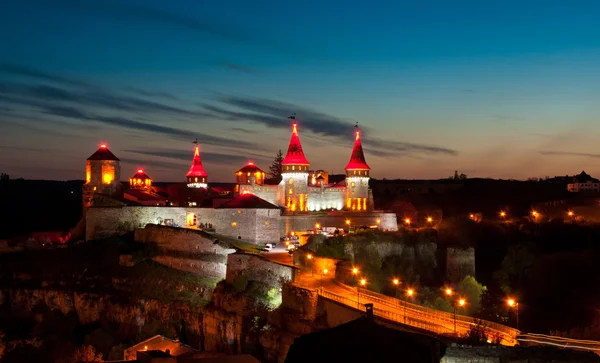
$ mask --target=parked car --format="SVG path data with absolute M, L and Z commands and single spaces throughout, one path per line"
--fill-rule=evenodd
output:
M 274 247 L 273 244 L 269 243 L 266 243 L 264 247 L 264 251 L 267 252 L 271 251 L 273 248 Z

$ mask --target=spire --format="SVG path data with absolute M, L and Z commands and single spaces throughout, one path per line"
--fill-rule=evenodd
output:
M 190 169 L 186 175 L 188 177 L 207 177 L 207 174 L 204 169 L 201 160 L 199 147 L 197 139 L 193 142 L 194 144 L 194 152 L 193 161 Z
M 295 114 L 287 118 L 293 121 L 292 133 L 288 149 L 286 156 L 281 164 L 284 165 L 308 165 L 310 164 L 304 155 L 301 143 L 298 135 L 296 119 Z
M 356 131 L 355 132 L 355 141 L 353 149 L 350 160 L 344 170 L 370 170 L 370 168 L 366 162 L 364 154 L 360 137 L 360 130 L 357 123 L 354 127 Z

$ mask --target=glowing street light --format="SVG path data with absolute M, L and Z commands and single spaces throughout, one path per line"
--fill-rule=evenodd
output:
M 408 288 L 406 292 L 407 299 L 411 299 L 414 294 L 414 290 L 412 288 Z M 407 302 L 405 302 L 404 305 L 404 323 L 406 326 L 407 314 L 406 308 L 407 306 Z
M 353 274 L 356 275 L 357 275 L 359 271 L 358 268 L 353 268 L 352 271 Z
M 395 278 L 393 280 L 393 284 L 395 285 L 399 285 L 400 282 L 399 279 Z
M 456 323 L 456 313 L 457 305 L 461 307 L 462 307 L 466 304 L 466 300 L 462 298 L 453 303 L 454 313 L 454 333 L 457 334 Z
M 474 214 L 470 214 L 469 217 L 470 219 L 474 219 L 475 215 L 474 217 Z
M 316 229 L 320 229 L 321 227 L 322 226 L 318 223 L 316 223 L 315 226 Z
M 428 223 L 432 223 L 433 222 L 433 218 L 431 217 L 427 217 L 427 221 Z
M 322 286 L 323 279 L 323 275 L 326 275 L 328 273 L 328 269 L 323 269 L 321 275 L 320 284 L 322 285 L 320 286 L 322 291 L 323 291 L 323 284 Z
M 574 216 L 574 212 L 572 211 L 568 211 L 568 215 L 569 217 L 573 217 Z
M 407 218 L 404 220 L 405 224 L 410 225 L 411 221 L 410 218 Z
M 360 309 L 360 299 L 359 290 L 360 286 L 365 286 L 367 282 L 366 279 L 362 278 L 357 286 L 357 309 Z
M 504 218 L 505 216 L 506 218 L 506 212 L 502 211 L 500 213 L 500 217 Z
M 519 327 L 519 304 L 515 299 L 511 298 L 510 297 L 507 301 L 507 306 L 508 304 L 509 308 L 515 308 L 516 316 L 516 328 L 518 331 Z
M 376 222 L 378 225 L 382 222 L 381 221 L 380 219 L 377 219 Z
M 314 270 L 312 264 L 311 265 L 311 277 L 314 277 Z M 313 257 L 312 254 L 308 254 L 307 257 L 308 260 L 311 261 Z
M 540 215 L 539 214 L 538 212 L 534 210 L 534 211 L 531 212 L 532 216 L 535 218 L 536 218 Z
M 445 294 L 449 296 L 451 296 L 453 294 L 453 290 L 450 288 L 446 288 L 445 290 Z
M 345 222 L 347 225 L 350 225 L 350 220 L 347 219 Z

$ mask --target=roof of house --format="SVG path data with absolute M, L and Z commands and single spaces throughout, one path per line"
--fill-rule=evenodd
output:
M 157 335 L 153 337 L 127 348 L 127 350 L 150 351 L 160 351 L 164 352 L 168 349 L 170 355 L 174 356 L 178 356 L 189 353 L 196 352 L 196 350 L 189 346 L 177 341 L 168 338 L 161 335 Z
M 360 137 L 360 130 L 357 128 L 355 136 L 355 141 L 352 152 L 351 157 L 349 162 L 345 168 L 345 170 L 370 170 L 370 168 L 366 162 L 364 154 Z
M 107 147 L 105 144 L 102 144 L 97 151 L 90 156 L 87 160 L 91 160 L 108 161 L 112 160 L 113 161 L 120 161 Z
M 125 193 L 123 194 L 128 194 L 132 196 L 136 199 L 140 201 L 165 201 L 165 198 L 153 193 L 149 193 L 144 191 L 138 190 L 128 190 L 123 192 Z
M 281 163 L 281 165 L 310 165 L 304 154 L 297 130 L 297 125 L 295 120 L 293 124 L 292 134 L 290 140 L 287 153 L 285 157 Z M 296 120 L 293 116 L 289 118 Z
M 280 207 L 266 201 L 251 193 L 241 194 L 226 202 L 215 208 L 217 209 L 280 209 Z
M 592 177 L 584 171 L 583 170 L 580 174 L 573 177 L 574 181 L 579 183 L 590 182 L 599 182 L 599 180 L 595 178 Z
M 236 173 L 249 173 L 247 172 L 253 173 L 257 172 L 264 173 L 264 171 L 258 167 L 252 162 L 248 162 L 247 165 L 246 165 L 237 171 Z
M 397 330 L 377 324 L 372 317 L 363 317 L 330 329 L 307 334 L 295 339 L 288 352 L 285 363 L 308 362 L 314 363 L 325 362 L 398 362 L 400 356 L 402 361 L 414 363 L 432 363 L 438 352 L 437 344 L 443 345 L 439 340 L 426 335 Z M 333 347 L 344 347 L 344 349 L 338 349 Z
M 151 179 L 144 171 L 143 169 L 138 169 L 135 174 L 132 178 L 133 179 L 143 179 L 141 180 Z

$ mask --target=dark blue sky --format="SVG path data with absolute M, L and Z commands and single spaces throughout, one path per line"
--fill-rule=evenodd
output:
M 291 128 L 286 117 L 296 112 L 305 153 L 314 168 L 341 173 L 351 154 L 353 123 L 358 122 L 364 130 L 364 148 L 375 178 L 434 178 L 450 176 L 456 168 L 470 176 L 514 178 L 578 173 L 581 169 L 600 176 L 600 4 L 596 1 L 222 1 L 145 0 L 133 1 L 22 0 L 0 2 L 0 170 L 14 177 L 65 179 L 83 179 L 85 160 L 104 141 L 123 162 L 124 178 L 142 166 L 155 180 L 182 181 L 191 161 L 191 140 L 199 138 L 209 178 L 214 181 L 232 181 L 234 172 L 251 158 L 266 170 L 277 149 L 286 149 Z

